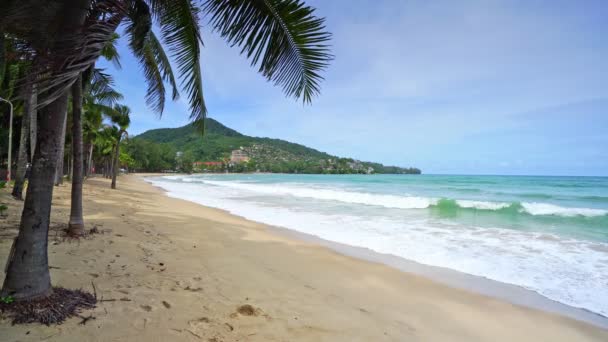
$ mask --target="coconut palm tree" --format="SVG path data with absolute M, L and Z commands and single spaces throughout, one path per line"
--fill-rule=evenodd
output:
M 94 143 L 97 152 L 96 159 L 96 164 L 103 165 L 103 176 L 106 178 L 111 178 L 114 153 L 114 147 L 115 149 L 119 128 L 113 125 L 106 125 L 97 132 Z
M 48 267 L 47 238 L 53 188 L 53 179 L 62 125 L 66 114 L 68 91 L 79 76 L 99 57 L 104 46 L 123 21 L 132 52 L 141 62 L 148 85 L 147 103 L 157 111 L 162 113 L 165 97 L 165 81 L 173 88 L 173 99 L 177 98 L 178 94 L 169 59 L 163 50 L 163 45 L 169 49 L 179 72 L 181 84 L 189 99 L 192 118 L 202 129 L 207 112 L 203 96 L 200 62 L 200 46 L 202 42 L 198 21 L 202 11 L 208 15 L 215 30 L 231 44 L 238 47 L 269 81 L 281 86 L 288 96 L 300 97 L 307 103 L 319 91 L 320 73 L 332 58 L 327 45 L 330 35 L 324 31 L 324 20 L 313 15 L 314 10 L 298 0 L 206 0 L 202 6 L 192 0 L 14 0 L 0 2 L 0 27 L 26 41 L 38 53 L 33 71 L 38 89 L 39 120 L 38 139 L 18 236 L 10 254 L 5 279 L 0 296 L 10 295 L 17 300 L 30 299 L 48 295 L 52 290 Z M 161 40 L 157 39 L 152 30 L 153 22 L 160 26 Z
M 83 102 L 85 98 L 83 92 L 88 91 L 86 98 L 99 101 L 98 106 L 103 106 L 112 105 L 117 98 L 123 97 L 111 88 L 112 82 L 111 78 L 102 76 L 105 75 L 99 70 L 95 69 L 93 64 L 84 73 L 79 76 L 72 86 L 72 161 L 72 170 L 71 207 L 68 228 L 68 235 L 75 237 L 84 235 L 84 222 L 82 202 L 82 189 L 85 175 L 84 168 L 83 131 Z M 113 62 L 116 66 L 120 67 L 119 56 L 115 46 L 118 35 L 114 34 L 102 51 L 102 55 L 105 59 Z
M 116 137 L 115 154 L 114 161 L 112 169 L 112 177 L 111 188 L 116 190 L 116 180 L 120 165 L 120 146 L 121 140 L 124 135 L 128 136 L 127 129 L 130 124 L 130 110 L 128 106 L 122 105 L 116 105 L 115 110 L 116 114 L 112 118 L 112 122 L 117 125 L 118 131 Z
M 73 236 L 82 236 L 84 233 L 84 224 L 82 204 L 83 169 L 84 163 L 83 163 L 82 120 L 82 95 L 83 89 L 82 75 L 80 75 L 72 86 L 72 140 L 73 166 L 72 170 L 71 207 L 70 216 L 68 226 L 68 235 Z
M 83 112 L 84 116 L 83 127 L 83 140 L 87 148 L 88 153 L 85 171 L 85 177 L 90 174 L 92 165 L 93 151 L 95 147 L 95 139 L 102 127 L 103 117 L 110 119 L 116 114 L 114 105 L 124 97 L 113 88 L 114 83 L 113 78 L 101 69 L 94 69 L 90 85 L 84 97 Z

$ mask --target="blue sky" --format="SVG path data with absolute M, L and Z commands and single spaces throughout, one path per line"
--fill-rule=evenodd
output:
M 608 19 L 608 1 L 551 1 L 481 0 L 477 1 L 309 0 L 320 16 L 326 16 L 328 29 L 333 33 L 333 53 L 337 56 L 326 73 L 321 95 L 309 106 L 283 96 L 281 89 L 267 83 L 235 48 L 230 48 L 205 26 L 203 30 L 205 46 L 201 58 L 205 95 L 211 117 L 245 134 L 279 138 L 303 144 L 332 154 L 402 166 L 417 166 L 426 173 L 608 175 Z M 185 98 L 167 105 L 161 121 L 145 104 L 145 84 L 139 67 L 122 41 L 121 48 L 123 70 L 117 71 L 106 65 L 133 112 L 131 134 L 137 134 L 152 128 L 177 127 L 188 123 L 189 109 Z

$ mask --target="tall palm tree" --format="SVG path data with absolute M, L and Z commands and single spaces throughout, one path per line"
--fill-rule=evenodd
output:
M 116 92 L 111 87 L 111 78 L 105 78 L 101 77 L 102 73 L 94 68 L 94 63 L 83 73 L 79 75 L 71 90 L 72 94 L 72 167 L 71 207 L 68 228 L 68 235 L 75 237 L 84 235 L 84 220 L 82 202 L 82 191 L 84 179 L 83 121 L 83 111 L 84 91 L 90 92 L 89 97 L 104 101 L 101 105 L 112 104 L 116 96 Z M 102 51 L 102 55 L 105 59 L 113 62 L 116 66 L 120 67 L 119 56 L 114 45 L 119 36 L 116 33 L 107 43 Z M 91 82 L 95 82 L 93 87 Z
M 83 168 L 84 166 L 83 160 L 82 121 L 82 98 L 83 86 L 82 75 L 80 75 L 72 86 L 72 147 L 73 159 L 71 195 L 71 207 L 68 228 L 68 235 L 73 236 L 80 236 L 84 235 L 84 224 L 82 202 L 82 191 L 84 176 Z
M 17 300 L 30 299 L 47 295 L 52 291 L 48 267 L 47 238 L 53 187 L 53 178 L 62 123 L 66 113 L 68 91 L 76 80 L 99 56 L 103 47 L 123 21 L 132 51 L 142 64 L 148 85 L 147 103 L 162 114 L 165 97 L 165 81 L 173 88 L 173 99 L 178 96 L 169 59 L 163 50 L 163 43 L 170 51 L 179 71 L 182 88 L 188 95 L 191 109 L 191 117 L 202 129 L 207 112 L 203 95 L 201 71 L 199 61 L 202 41 L 198 23 L 201 11 L 208 14 L 214 29 L 232 45 L 239 46 L 242 51 L 268 80 L 280 85 L 288 96 L 300 97 L 307 103 L 319 92 L 320 73 L 332 58 L 327 42 L 330 38 L 324 27 L 324 19 L 315 16 L 312 9 L 299 0 L 205 0 L 202 5 L 192 0 L 14 0 L 0 2 L 0 28 L 25 40 L 39 53 L 34 70 L 39 92 L 39 136 L 18 235 L 9 258 L 6 276 L 0 296 L 10 295 Z M 152 30 L 153 22 L 160 26 L 161 40 L 157 39 Z
M 115 110 L 116 114 L 112 118 L 112 122 L 118 126 L 118 131 L 116 137 L 115 153 L 112 176 L 111 188 L 116 190 L 116 180 L 120 165 L 120 145 L 123 135 L 128 135 L 127 130 L 130 124 L 130 110 L 128 106 L 122 105 L 116 105 Z

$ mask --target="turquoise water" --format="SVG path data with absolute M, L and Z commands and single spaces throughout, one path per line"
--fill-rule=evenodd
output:
M 219 175 L 173 176 L 156 178 L 152 182 L 168 190 L 170 195 L 227 210 L 250 219 L 307 233 L 332 241 L 368 248 L 377 252 L 391 254 L 425 264 L 443 267 L 524 287 L 557 301 L 608 316 L 608 177 L 462 176 L 436 175 L 294 175 L 272 174 L 224 174 Z

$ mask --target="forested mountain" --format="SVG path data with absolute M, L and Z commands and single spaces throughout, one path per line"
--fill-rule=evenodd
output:
M 200 168 L 212 171 L 256 172 L 313 173 L 421 173 L 417 168 L 402 168 L 338 157 L 301 145 L 278 139 L 264 138 L 247 136 L 225 126 L 213 119 L 207 118 L 204 137 L 192 124 L 177 128 L 153 129 L 133 138 L 126 144 L 126 151 L 132 159 L 131 163 L 133 168 L 143 171 L 156 171 L 170 169 L 180 169 L 190 171 L 192 162 L 224 162 L 220 165 L 204 166 Z M 240 150 L 251 159 L 247 163 L 230 163 L 230 155 L 233 150 Z M 176 152 L 182 152 L 178 158 Z

